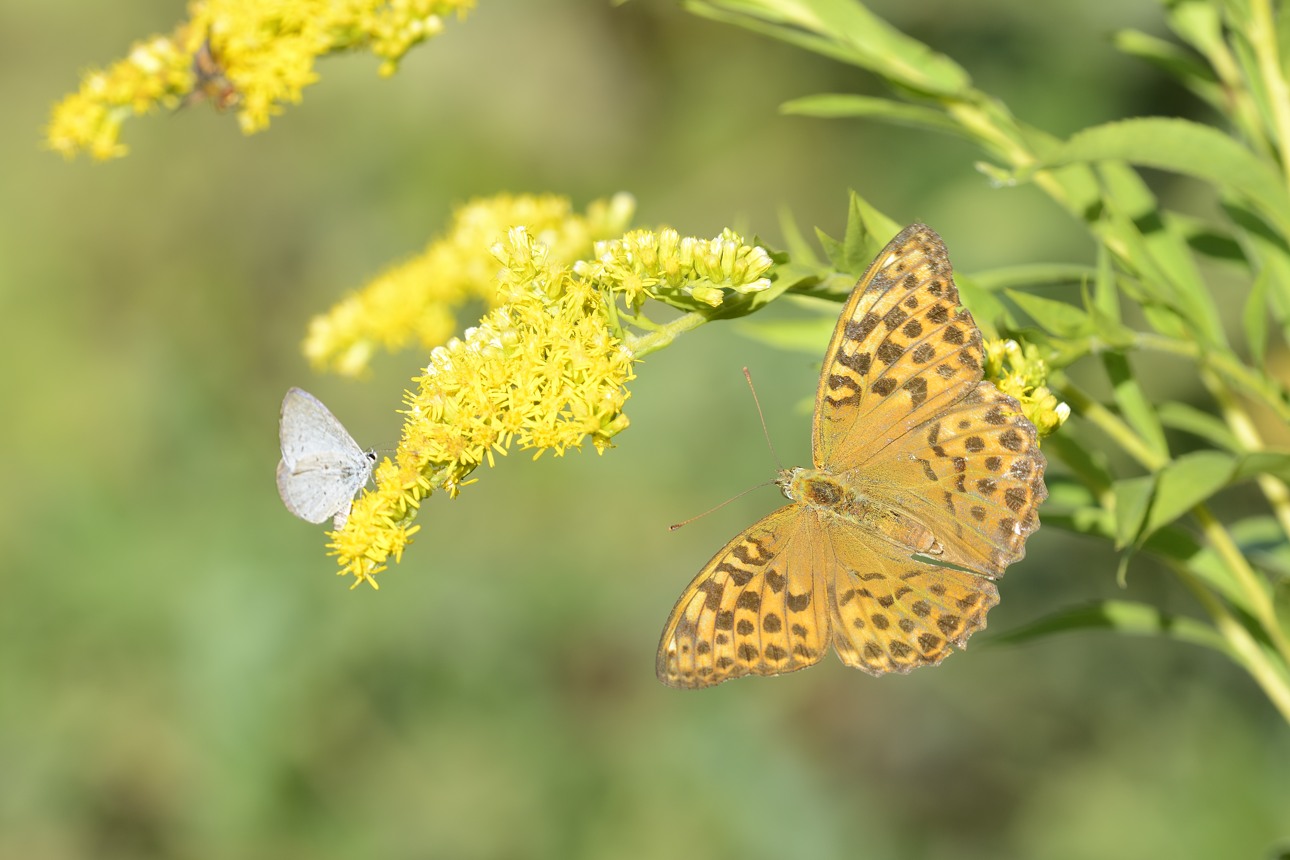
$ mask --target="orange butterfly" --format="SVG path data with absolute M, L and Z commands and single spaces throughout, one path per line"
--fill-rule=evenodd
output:
M 994 580 L 1024 555 L 1024 541 L 1039 525 L 1037 509 L 1047 495 L 1036 431 L 1014 400 L 983 379 L 983 339 L 970 313 L 961 307 L 945 245 L 932 229 L 917 223 L 902 230 L 880 253 L 857 284 L 839 320 L 826 354 L 816 400 L 813 434 L 813 467 L 781 471 L 776 482 L 792 503 L 768 515 L 720 550 L 681 595 L 664 629 L 657 658 L 657 676 L 668 686 L 696 688 L 749 674 L 772 675 L 798 670 L 819 661 L 831 643 L 844 663 L 877 676 L 938 663 L 984 624 L 987 611 L 999 601 Z

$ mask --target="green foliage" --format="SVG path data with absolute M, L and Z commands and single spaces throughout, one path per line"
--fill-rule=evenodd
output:
M 876 19 L 864 6 L 844 0 L 694 0 L 686 5 L 700 15 L 733 23 L 874 73 L 892 89 L 895 98 L 833 93 L 795 98 L 782 111 L 821 118 L 860 118 L 955 135 L 976 144 L 986 159 L 975 167 L 999 184 L 1033 184 L 1089 231 L 1099 250 L 1096 270 L 1056 265 L 962 279 L 993 298 L 977 316 L 1040 346 L 1055 373 L 1052 388 L 1073 407 L 1073 418 L 1044 448 L 1059 469 L 1050 469 L 1051 497 L 1042 514 L 1045 524 L 1111 542 L 1123 555 L 1121 577 L 1135 553 L 1148 555 L 1174 572 L 1208 619 L 1173 616 L 1153 607 L 1119 602 L 1077 606 L 1009 635 L 1013 642 L 1080 628 L 1165 636 L 1211 647 L 1243 666 L 1290 721 L 1290 629 L 1286 625 L 1287 568 L 1273 561 L 1290 557 L 1290 473 L 1286 454 L 1269 448 L 1252 418 L 1256 410 L 1290 423 L 1290 393 L 1266 364 L 1290 335 L 1290 118 L 1284 42 L 1270 2 L 1169 2 L 1161 5 L 1179 44 L 1130 30 L 1115 38 L 1120 49 L 1169 73 L 1219 115 L 1214 125 L 1173 117 L 1130 119 L 1088 128 L 1061 140 L 1016 118 L 1001 101 L 977 89 L 961 66 Z M 856 196 L 845 238 L 820 237 L 832 266 L 857 273 L 872 255 L 875 238 L 892 234 L 893 225 Z M 1207 403 L 1176 402 L 1136 370 L 1154 355 L 1182 361 L 1209 393 Z M 1137 168 L 1166 171 L 1203 185 L 1218 205 L 1205 214 L 1188 213 L 1158 194 Z M 1253 478 L 1261 495 L 1258 542 L 1243 542 L 1250 520 L 1226 522 L 1214 513 L 1216 495 Z M 1221 324 L 1231 285 L 1218 285 L 1212 261 L 1224 263 L 1223 277 L 1244 282 L 1238 341 Z

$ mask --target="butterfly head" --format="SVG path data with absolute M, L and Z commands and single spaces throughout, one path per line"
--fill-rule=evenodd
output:
M 807 471 L 800 467 L 795 467 L 791 469 L 783 469 L 778 472 L 775 482 L 784 496 L 791 500 L 796 500 L 797 496 L 794 495 L 793 486 L 800 472 Z

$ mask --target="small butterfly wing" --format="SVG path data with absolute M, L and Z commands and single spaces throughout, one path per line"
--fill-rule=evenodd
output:
M 836 528 L 829 534 L 837 564 L 829 580 L 828 591 L 832 621 L 832 643 L 843 663 L 874 675 L 908 672 L 917 667 L 937 664 L 951 653 L 951 644 L 963 649 L 970 634 L 986 626 L 986 612 L 999 601 L 995 583 L 977 575 L 912 560 L 898 548 L 855 529 Z
M 686 688 L 707 687 L 745 674 L 774 675 L 794 671 L 816 663 L 828 647 L 829 619 L 822 583 L 821 535 L 814 514 L 799 505 L 789 505 L 772 513 L 734 539 L 713 557 L 678 599 L 661 637 L 656 666 L 659 679 L 668 686 Z
M 290 388 L 286 394 L 281 407 L 280 438 L 282 457 L 289 465 L 308 455 L 322 455 L 354 463 L 367 459 L 365 454 L 339 420 L 314 396 L 298 388 Z
M 321 523 L 342 511 L 347 513 L 354 496 L 370 477 L 371 461 L 364 456 L 366 468 L 354 469 L 350 465 L 316 455 L 308 455 L 297 460 L 294 469 L 281 460 L 277 469 L 277 484 L 283 503 L 291 513 L 310 523 Z
M 968 395 L 982 378 L 982 338 L 969 312 L 960 306 L 947 251 L 939 236 L 925 225 L 913 224 L 892 239 L 861 278 L 840 317 L 825 358 L 817 394 L 813 441 L 814 465 L 837 473 L 853 469 L 879 456 L 886 447 L 919 424 Z
M 296 387 L 287 392 L 282 405 L 280 432 L 282 458 L 277 469 L 277 484 L 284 505 L 295 515 L 311 523 L 320 523 L 340 513 L 347 513 L 353 497 L 370 478 L 374 457 L 361 449 L 342 425 L 318 399 Z

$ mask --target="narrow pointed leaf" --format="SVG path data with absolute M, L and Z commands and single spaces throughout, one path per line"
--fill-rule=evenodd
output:
M 1227 647 L 1222 637 L 1209 625 L 1195 618 L 1170 614 L 1150 605 L 1134 602 L 1112 600 L 1063 610 L 989 640 L 1001 644 L 1016 644 L 1066 632 L 1084 630 L 1108 630 L 1130 635 L 1161 636 L 1208 647 L 1226 653 Z
M 1217 451 L 1201 451 L 1180 457 L 1163 468 L 1157 475 L 1157 487 L 1146 523 L 1146 531 L 1151 532 L 1177 519 L 1227 485 L 1236 470 L 1237 459 L 1229 454 Z

